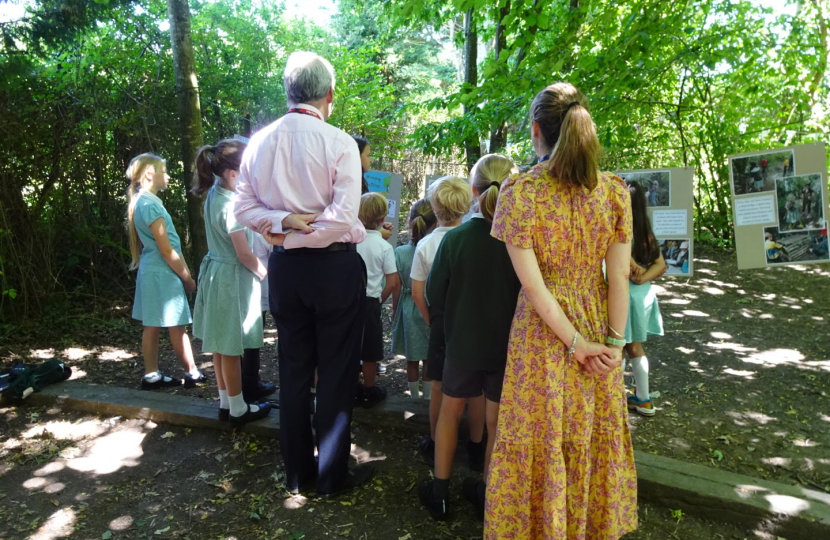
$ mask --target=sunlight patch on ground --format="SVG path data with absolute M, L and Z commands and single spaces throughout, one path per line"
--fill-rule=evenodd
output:
M 96 474 L 110 474 L 124 467 L 133 467 L 139 465 L 139 459 L 143 454 L 142 444 L 146 435 L 141 428 L 132 428 L 132 427 L 110 433 L 96 439 L 89 448 L 82 456 L 68 460 L 67 467 L 82 472 L 90 472 Z
M 79 423 L 74 423 L 66 421 L 51 421 L 47 423 L 33 427 L 22 433 L 21 437 L 25 438 L 40 437 L 44 434 L 47 433 L 60 440 L 79 440 L 84 438 L 97 436 L 103 433 L 105 429 L 99 422 L 90 420 Z
M 371 452 L 353 443 L 351 446 L 351 456 L 355 458 L 358 464 L 366 463 L 373 461 L 385 461 L 387 456 L 382 454 L 373 456 L 372 457 Z
M 715 276 L 713 275 L 717 275 L 717 272 L 713 270 L 709 269 L 705 269 L 697 268 L 696 270 L 695 268 L 696 273 L 700 273 Z
M 716 349 L 721 350 L 730 350 L 743 353 L 754 352 L 758 350 L 750 347 L 746 347 L 740 344 L 734 343 L 725 343 L 723 342 L 717 343 L 710 342 L 705 344 L 705 346 Z
M 92 355 L 94 351 L 88 350 L 82 348 L 76 347 L 70 347 L 61 352 L 62 356 L 68 360 L 72 361 L 79 360 L 87 356 Z
M 687 305 L 691 303 L 691 301 L 686 299 L 676 298 L 672 298 L 661 302 L 662 303 L 680 305 Z
M 76 366 L 72 366 L 72 373 L 69 379 L 67 380 L 77 380 L 85 378 L 87 376 L 87 372 L 81 369 Z
M 110 347 L 105 347 L 104 351 L 98 354 L 97 358 L 102 361 L 121 361 L 136 358 L 136 354 L 129 352 L 123 349 L 119 349 Z
M 718 339 L 726 340 L 727 339 L 732 339 L 732 337 L 730 334 L 722 332 L 710 332 L 711 337 Z
M 34 535 L 27 537 L 31 540 L 53 540 L 70 536 L 74 531 L 74 526 L 76 522 L 76 516 L 74 510 L 70 507 L 65 507 L 52 514 L 49 518 L 37 531 Z
M 277 338 L 275 337 L 264 337 L 264 340 L 263 340 L 266 345 L 272 345 L 276 344 L 277 340 Z
M 763 365 L 776 365 L 792 363 L 799 363 L 805 358 L 803 354 L 796 350 L 792 349 L 773 349 L 765 351 L 757 351 L 743 359 L 744 362 Z
M 752 411 L 741 412 L 729 411 L 726 414 L 736 420 L 736 423 L 740 425 L 746 425 L 745 420 L 751 420 L 759 424 L 764 425 L 768 424 L 777 420 L 777 419 L 763 413 Z
M 791 515 L 797 515 L 802 512 L 807 510 L 811 506 L 808 502 L 798 498 L 784 495 L 772 494 L 764 496 L 765 498 L 770 504 L 770 510 L 776 513 Z
M 772 457 L 770 458 L 762 458 L 761 461 L 768 465 L 780 467 L 789 467 L 792 462 L 792 458 L 776 457 Z
M 731 368 L 725 368 L 722 372 L 730 375 L 739 376 L 747 379 L 748 380 L 753 380 L 756 373 L 757 372 L 751 371 L 735 370 Z
M 696 310 L 683 310 L 681 313 L 688 316 L 699 317 L 707 317 L 710 315 L 709 314 Z
M 819 413 L 819 418 L 824 421 L 826 422 L 830 422 L 830 416 L 827 415 L 822 413 Z
M 803 447 L 815 447 L 820 445 L 816 442 L 809 439 L 795 439 L 792 441 L 794 446 Z
M 697 349 L 692 349 L 684 347 L 681 346 L 674 349 L 685 354 L 691 354 L 697 351 L 695 350 Z
M 43 360 L 47 360 L 51 359 L 55 357 L 55 350 L 50 348 L 51 349 L 37 349 L 29 351 L 29 356 L 39 359 Z

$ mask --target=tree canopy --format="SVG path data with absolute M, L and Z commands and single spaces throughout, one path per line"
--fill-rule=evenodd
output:
M 738 152 L 828 139 L 830 87 L 827 77 L 829 0 L 796 0 L 776 12 L 759 0 L 632 1 L 586 0 L 340 0 L 330 27 L 319 27 L 307 20 L 288 20 L 280 3 L 249 0 L 192 0 L 189 5 L 205 142 L 255 131 L 281 116 L 286 106 L 281 77 L 286 58 L 294 50 L 314 50 L 333 61 L 338 79 L 332 122 L 348 132 L 368 136 L 380 166 L 406 174 L 404 210 L 417 197 L 424 172 L 464 172 L 470 152 L 503 151 L 519 163 L 532 162 L 526 111 L 534 94 L 558 79 L 572 82 L 587 96 L 605 152 L 602 165 L 607 170 L 680 166 L 695 167 L 696 237 L 725 246 L 731 243 L 731 211 L 726 156 Z M 0 125 L 7 157 L 0 165 L 0 317 L 41 313 L 80 298 L 128 297 L 133 277 L 126 270 L 124 171 L 131 156 L 151 150 L 167 158 L 171 175 L 181 174 L 174 76 L 166 4 L 163 0 L 40 0 L 29 3 L 22 19 L 0 22 Z M 183 185 L 175 185 L 164 199 L 186 244 L 189 236 Z

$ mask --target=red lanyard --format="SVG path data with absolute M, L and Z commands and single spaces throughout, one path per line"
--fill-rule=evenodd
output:
M 296 107 L 294 108 L 290 108 L 286 113 L 295 113 L 302 114 L 315 117 L 321 120 L 323 120 L 319 114 L 314 111 L 302 108 Z

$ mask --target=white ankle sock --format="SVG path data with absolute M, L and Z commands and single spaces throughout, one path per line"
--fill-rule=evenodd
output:
M 636 394 L 638 399 L 642 401 L 650 399 L 649 386 L 649 364 L 646 356 L 635 357 L 630 359 L 631 366 L 636 386 Z
M 244 415 L 250 407 L 251 412 L 256 412 L 260 409 L 257 405 L 251 404 L 246 404 L 241 393 L 237 395 L 228 397 L 230 412 L 230 416 L 238 417 Z
M 431 400 L 431 381 L 424 381 L 423 384 L 423 393 L 422 395 L 423 399 L 427 400 Z
M 156 371 L 149 373 L 145 374 L 143 378 L 149 383 L 153 383 L 156 382 L 162 378 L 162 375 L 160 371 Z
M 220 390 L 222 389 L 218 390 L 220 400 L 220 404 L 219 405 L 220 409 L 229 409 L 229 400 L 227 390 Z
M 419 381 L 413 382 L 408 382 L 408 386 L 411 394 L 411 399 L 420 399 L 421 395 L 420 396 Z
M 189 371 L 189 375 L 194 378 L 199 378 L 201 375 L 201 373 L 198 368 L 194 366 L 194 368 L 193 369 Z

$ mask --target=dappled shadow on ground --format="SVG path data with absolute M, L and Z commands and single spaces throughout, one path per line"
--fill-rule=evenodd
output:
M 822 266 L 803 266 L 737 271 L 733 255 L 706 253 L 694 262 L 697 275 L 692 279 L 660 279 L 659 299 L 666 329 L 666 337 L 650 339 L 645 348 L 652 367 L 651 391 L 660 391 L 655 418 L 633 417 L 635 446 L 646 451 L 830 492 L 830 406 L 830 351 L 827 300 L 830 289 L 829 273 Z
M 52 409 L 0 408 L 0 420 L 5 428 L 0 437 L 0 538 L 50 540 L 69 538 L 136 539 L 140 538 L 253 539 L 298 539 L 346 538 L 372 540 L 480 539 L 483 527 L 459 492 L 462 478 L 473 473 L 467 468 L 464 450 L 459 450 L 451 485 L 452 521 L 435 523 L 417 501 L 417 485 L 429 477 L 428 468 L 416 456 L 417 437 L 371 429 L 354 429 L 353 462 L 374 461 L 379 473 L 370 485 L 335 501 L 323 501 L 312 494 L 291 497 L 284 491 L 284 480 L 277 442 L 248 435 L 158 425 L 146 421 L 91 417 Z M 625 540 L 657 540 L 696 538 L 725 539 L 744 538 L 744 531 L 727 525 L 710 523 L 663 508 L 640 505 L 641 528 Z

